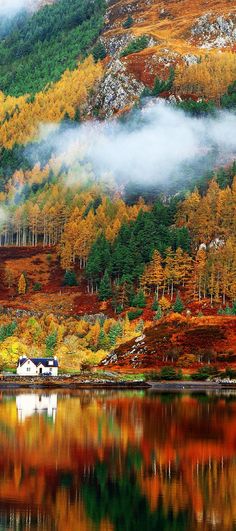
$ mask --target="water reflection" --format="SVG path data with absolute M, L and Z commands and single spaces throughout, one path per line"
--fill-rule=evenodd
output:
M 18 420 L 24 422 L 28 416 L 29 417 L 35 414 L 44 414 L 55 423 L 57 404 L 57 394 L 37 394 L 33 393 L 31 394 L 21 394 L 16 397 L 16 405 L 18 413 Z
M 157 394 L 146 392 L 108 392 L 82 391 L 71 393 L 36 393 L 2 394 L 0 404 L 0 530 L 85 531 L 126 531 L 161 530 L 198 531 L 223 530 L 228 531 L 236 529 L 236 398 L 234 394 Z

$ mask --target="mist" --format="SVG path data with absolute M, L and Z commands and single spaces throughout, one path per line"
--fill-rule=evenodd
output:
M 0 16 L 3 17 L 9 18 L 13 17 L 22 10 L 27 9 L 33 9 L 37 7 L 39 3 L 39 0 L 0 0 Z
M 200 177 L 207 171 L 213 169 L 218 165 L 233 161 L 236 156 L 236 115 L 228 112 L 219 112 L 216 117 L 194 118 L 177 109 L 171 105 L 159 100 L 156 104 L 150 103 L 144 108 L 134 113 L 122 123 L 116 120 L 101 122 L 95 121 L 76 126 L 72 125 L 54 126 L 48 124 L 41 127 L 40 137 L 69 168 L 73 168 L 78 161 L 90 163 L 98 181 L 105 174 L 109 173 L 113 175 L 117 183 L 150 186 L 160 185 L 171 187 L 171 183 L 181 178 L 184 184 L 186 173 L 186 167 L 191 168 Z M 74 180 L 80 177 L 74 172 Z

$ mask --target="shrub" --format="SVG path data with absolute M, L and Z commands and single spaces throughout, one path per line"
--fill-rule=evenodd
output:
M 139 53 L 138 52 L 143 50 L 143 49 L 147 48 L 149 40 L 147 36 L 143 35 L 142 36 L 137 38 L 137 39 L 132 40 L 128 45 L 123 51 L 121 54 L 121 58 L 122 57 L 135 53 Z
M 175 76 L 175 73 L 173 68 L 170 68 L 170 71 L 168 79 L 166 80 L 161 79 L 158 77 L 155 78 L 154 85 L 152 92 L 152 96 L 158 96 L 163 92 L 170 91 L 173 85 L 174 80 Z
M 40 291 L 41 291 L 42 287 L 42 284 L 40 282 L 36 282 L 33 286 L 33 291 L 37 292 Z
M 189 99 L 189 100 L 180 102 L 178 105 L 179 109 L 180 108 L 185 112 L 193 116 L 199 117 L 200 116 L 211 115 L 215 114 L 216 110 L 216 107 L 213 101 L 204 101 L 206 100 L 197 101 Z
M 154 371 L 155 370 L 151 371 L 148 371 L 145 376 L 145 380 L 160 381 L 161 377 L 160 378 L 160 373 L 158 371 Z
M 225 368 L 225 373 L 222 373 L 222 377 L 226 376 L 224 377 L 231 379 L 236 379 L 236 370 L 235 370 L 231 368 L 227 368 L 226 370 Z
M 5 340 L 7 338 L 13 336 L 15 331 L 17 328 L 17 323 L 15 322 L 13 322 L 6 325 L 2 325 L 0 328 L 0 340 L 1 342 Z
M 211 378 L 216 377 L 219 373 L 219 372 L 216 368 L 208 366 L 203 366 L 196 372 L 192 374 L 192 379 L 194 380 L 198 380 L 203 381 L 209 379 L 207 378 Z
M 128 15 L 127 19 L 126 19 L 122 25 L 124 29 L 128 29 L 129 28 L 133 25 L 134 21 L 134 20 L 131 15 Z
M 182 371 L 180 370 L 176 371 L 174 367 L 168 366 L 161 368 L 160 375 L 161 379 L 168 380 L 181 380 L 183 376 L 182 375 Z
M 141 316 L 143 312 L 143 310 L 141 309 L 138 309 L 134 310 L 128 312 L 128 317 L 130 321 L 135 319 Z

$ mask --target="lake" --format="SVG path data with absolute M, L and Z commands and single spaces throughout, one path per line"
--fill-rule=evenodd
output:
M 81 531 L 166 531 L 231 530 L 236 529 L 236 395 L 233 391 L 201 393 L 165 393 L 159 394 L 149 391 L 113 391 L 37 392 L 31 391 L 23 392 L 3 391 L 0 396 L 0 530 Z

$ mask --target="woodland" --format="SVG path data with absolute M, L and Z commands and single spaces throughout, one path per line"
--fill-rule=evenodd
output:
M 102 82 L 106 70 L 107 52 L 101 39 L 104 26 L 105 3 L 101 0 L 59 0 L 54 4 L 44 7 L 31 16 L 22 14 L 0 37 L 0 252 L 2 256 L 0 272 L 1 288 L 0 367 L 14 367 L 19 355 L 30 353 L 59 356 L 63 370 L 79 371 L 80 367 L 97 365 L 115 348 L 142 334 L 144 329 L 176 313 L 191 317 L 236 316 L 236 165 L 232 160 L 230 164 L 182 181 L 182 189 L 153 194 L 129 193 L 129 188 L 121 189 L 111 174 L 99 178 L 79 146 L 76 161 L 68 164 L 42 136 L 41 124 L 50 124 L 59 132 L 68 126 L 73 129 L 88 120 L 104 119 L 94 102 L 94 97 Z M 201 60 L 190 66 L 179 62 L 163 76 L 157 74 L 151 87 L 147 86 L 136 104 L 141 108 L 147 98 L 165 97 L 172 93 L 183 98 L 172 105 L 194 116 L 213 115 L 220 109 L 234 110 L 236 103 L 236 60 L 234 51 L 227 50 L 219 56 L 213 53 L 202 53 Z M 125 46 L 119 58 L 124 61 L 132 55 L 145 52 L 149 41 L 144 33 Z M 32 273 L 31 252 L 32 248 L 42 265 Z M 57 310 L 56 300 L 63 296 L 67 299 L 65 312 Z M 47 310 L 44 301 L 48 294 L 55 298 L 55 306 Z M 121 23 L 122 31 L 128 31 L 133 25 L 133 21 Z M 8 259 L 4 258 L 4 249 L 11 249 Z M 33 308 L 36 298 L 41 309 Z M 24 259 L 16 253 L 25 251 Z M 25 313 L 17 315 L 17 309 Z

